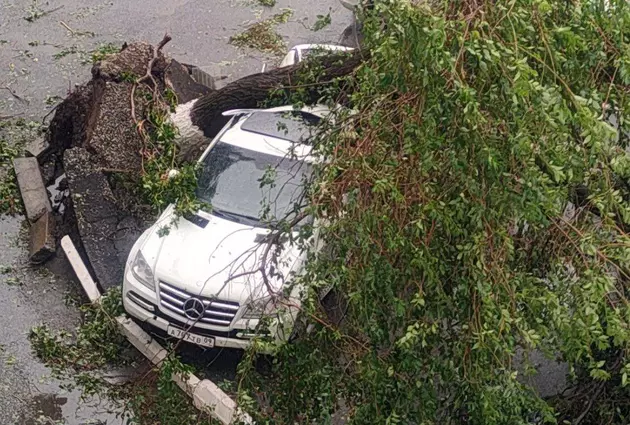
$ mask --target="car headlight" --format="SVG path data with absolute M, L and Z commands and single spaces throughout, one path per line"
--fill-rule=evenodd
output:
M 141 283 L 150 289 L 154 290 L 155 288 L 153 271 L 142 254 L 140 250 L 139 250 L 136 255 L 131 267 L 131 271 L 134 277 Z
M 242 317 L 244 319 L 260 319 L 264 315 L 268 315 L 273 313 L 276 309 L 276 303 L 269 297 L 259 299 L 255 300 L 249 302 L 244 313 Z

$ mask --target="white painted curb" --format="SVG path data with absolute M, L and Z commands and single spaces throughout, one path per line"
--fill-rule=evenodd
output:
M 202 380 L 192 374 L 186 376 L 181 374 L 174 374 L 172 378 L 177 385 L 193 399 L 193 403 L 198 409 L 206 412 L 225 425 L 231 424 L 236 420 L 249 424 L 253 423 L 250 416 L 240 413 L 234 400 L 211 381 L 206 379 Z M 122 332 L 134 346 L 157 366 L 168 356 L 168 352 L 138 325 L 131 319 L 123 315 L 116 319 Z
M 76 249 L 70 237 L 66 235 L 61 240 L 61 245 L 76 275 L 84 289 L 88 297 L 92 303 L 98 302 L 101 296 L 101 294 L 96 284 L 92 278 L 84 263 Z
M 194 406 L 200 410 L 207 412 L 213 417 L 225 425 L 229 425 L 237 420 L 242 423 L 253 424 L 251 417 L 245 413 L 240 412 L 235 401 L 211 381 L 206 379 L 202 380 L 192 374 L 185 376 L 181 374 L 173 374 L 172 379 L 186 394 L 192 398 Z M 125 315 L 120 315 L 116 320 L 121 333 L 144 355 L 155 365 L 159 365 L 168 356 L 168 352 L 137 324 Z M 86 267 L 69 237 L 65 235 L 60 242 L 64 251 L 91 302 L 96 303 L 100 301 L 101 295 L 96 284 L 91 277 Z

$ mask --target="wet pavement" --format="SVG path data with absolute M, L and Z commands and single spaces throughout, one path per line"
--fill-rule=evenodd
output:
M 85 83 L 90 77 L 90 52 L 102 44 L 111 42 L 119 46 L 126 41 L 144 40 L 156 44 L 167 31 L 174 38 L 163 51 L 180 61 L 197 65 L 213 75 L 227 76 L 229 80 L 261 70 L 263 63 L 274 66 L 280 60 L 254 51 L 242 51 L 228 44 L 230 36 L 240 33 L 248 24 L 280 12 L 282 8 L 293 8 L 293 17 L 285 24 L 280 24 L 277 29 L 288 44 L 337 42 L 342 31 L 353 19 L 337 0 L 278 0 L 274 8 L 259 6 L 256 0 L 122 0 L 14 1 L 0 0 L 0 117 L 13 116 L 38 121 L 77 84 Z M 49 377 L 50 371 L 33 357 L 27 336 L 31 327 L 45 323 L 53 329 L 73 330 L 79 322 L 78 308 L 70 301 L 82 296 L 68 265 L 61 255 L 43 268 L 31 267 L 27 262 L 27 244 L 24 237 L 23 218 L 0 216 L 0 425 L 62 424 L 73 425 L 102 422 L 111 425 L 125 423 L 107 410 L 111 407 L 100 399 L 80 403 L 78 391 L 64 391 L 61 383 Z M 218 381 L 233 378 L 240 354 L 233 351 L 202 351 L 191 347 L 182 354 L 205 369 L 207 375 Z M 309 29 L 320 15 L 325 15 L 330 11 L 332 24 L 317 33 Z
M 100 419 L 109 425 L 122 424 L 122 420 L 102 411 L 107 410 L 107 405 L 96 400 L 91 403 L 80 403 L 80 393 L 76 391 L 69 392 L 62 389 L 59 382 L 49 377 L 51 372 L 32 355 L 28 335 L 31 328 L 45 323 L 54 329 L 72 330 L 79 321 L 79 313 L 74 300 L 80 299 L 77 283 L 72 279 L 58 277 L 47 269 L 31 267 L 26 260 L 26 236 L 22 217 L 1 217 L 0 225 L 0 425 L 16 424 L 23 425 L 47 424 L 47 418 L 53 421 L 67 421 L 51 423 L 83 424 L 92 419 Z M 62 262 L 57 260 L 51 264 L 58 268 L 58 274 L 69 275 Z

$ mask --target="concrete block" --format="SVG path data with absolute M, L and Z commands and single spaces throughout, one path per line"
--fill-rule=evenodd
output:
M 46 211 L 30 228 L 29 249 L 29 258 L 32 263 L 37 264 L 41 264 L 50 258 L 56 251 L 56 243 L 54 231 L 55 223 L 52 213 Z
M 116 319 L 118 323 L 120 330 L 135 347 L 153 363 L 157 365 L 161 364 L 168 354 L 169 353 L 139 326 L 129 318 L 124 316 L 120 316 Z
M 91 276 L 72 241 L 69 236 L 65 235 L 61 240 L 61 245 L 64 252 L 83 288 L 91 302 L 94 303 L 100 301 L 101 294 L 96 284 Z
M 193 404 L 200 410 L 206 411 L 219 420 L 224 424 L 231 424 L 235 418 L 236 408 L 236 403 L 224 392 L 215 384 L 209 380 L 203 380 L 197 385 L 193 394 Z
M 49 198 L 43 182 L 38 163 L 36 158 L 30 157 L 28 158 L 14 158 L 13 163 L 18 185 L 26 211 L 27 217 L 32 224 L 47 212 L 51 212 L 52 210 Z
M 44 136 L 38 136 L 25 145 L 25 149 L 28 154 L 36 158 L 40 161 L 45 158 L 46 154 L 50 151 L 50 146 L 46 140 Z
M 190 374 L 187 376 L 183 376 L 179 374 L 173 374 L 172 379 L 184 392 L 190 396 L 192 395 L 197 387 L 201 381 L 196 375 Z

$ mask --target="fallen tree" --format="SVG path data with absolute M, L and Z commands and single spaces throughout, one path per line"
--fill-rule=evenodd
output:
M 96 279 L 104 289 L 120 284 L 128 250 L 142 230 L 158 211 L 177 200 L 182 211 L 197 208 L 194 193 L 195 171 L 193 161 L 227 120 L 221 115 L 226 109 L 255 108 L 266 102 L 275 91 L 282 87 L 282 96 L 276 98 L 284 102 L 294 93 L 307 94 L 308 102 L 317 102 L 320 89 L 353 72 L 363 59 L 361 51 L 349 56 L 321 57 L 289 67 L 251 75 L 235 81 L 218 90 L 198 83 L 191 76 L 191 67 L 165 57 L 161 51 L 171 38 L 167 36 L 156 47 L 143 43 L 124 45 L 120 52 L 93 65 L 91 82 L 77 88 L 57 107 L 50 124 L 48 138 L 51 148 L 47 156 L 48 168 L 55 171 L 46 177 L 47 185 L 66 172 L 71 197 L 65 200 L 66 208 L 64 232 L 72 234 L 74 243 L 82 249 Z M 174 157 L 180 158 L 180 175 L 175 179 L 167 179 L 166 174 L 174 166 Z

